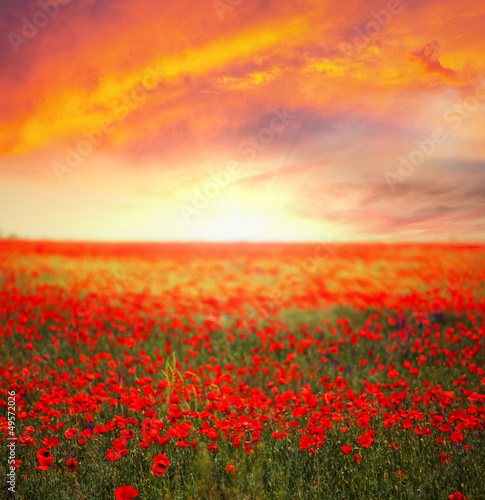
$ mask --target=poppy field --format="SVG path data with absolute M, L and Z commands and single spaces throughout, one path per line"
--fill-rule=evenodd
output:
M 21 499 L 332 499 L 485 499 L 485 246 L 468 244 L 371 244 L 118 244 L 33 242 L 0 239 L 0 385 L 1 497 Z

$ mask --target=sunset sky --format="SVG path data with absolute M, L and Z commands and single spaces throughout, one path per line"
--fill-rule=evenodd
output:
M 485 2 L 481 0 L 218 0 L 71 0 L 51 1 L 0 0 L 0 111 L 0 232 L 27 238 L 86 240 L 275 240 L 279 241 L 412 240 L 485 240 Z

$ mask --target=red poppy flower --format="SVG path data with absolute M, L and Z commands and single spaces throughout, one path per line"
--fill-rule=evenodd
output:
M 105 457 L 108 461 L 110 461 L 117 462 L 122 456 L 122 455 L 114 451 L 115 450 L 108 449 L 106 454 Z
M 217 453 L 218 449 L 217 445 L 214 443 L 210 443 L 212 444 L 209 444 L 207 448 L 210 451 L 214 451 L 212 452 Z
M 115 496 L 116 500 L 130 500 L 133 498 L 137 497 L 139 495 L 139 491 L 134 487 L 126 485 L 117 488 L 115 492 Z
M 459 492 L 454 493 L 450 494 L 448 498 L 451 500 L 468 500 Z
M 157 476 L 163 476 L 166 471 L 167 471 L 168 467 L 171 463 L 167 457 L 163 454 L 159 454 L 154 457 L 154 462 L 152 466 L 152 473 Z
M 130 439 L 136 436 L 133 430 L 131 429 L 124 429 L 119 433 L 126 439 Z
M 78 464 L 78 461 L 74 458 L 69 458 L 66 462 L 66 466 L 67 466 L 70 472 L 75 472 L 77 468 Z
M 408 430 L 413 428 L 413 424 L 411 419 L 404 419 L 402 423 L 401 429 L 406 429 Z
M 72 428 L 65 431 L 65 436 L 67 439 L 71 439 L 75 437 L 78 433 L 79 432 L 78 429 Z
M 163 476 L 164 474 L 167 470 L 167 466 L 161 463 L 154 463 L 152 466 L 152 473 L 156 476 Z
M 236 469 L 234 465 L 230 464 L 226 466 L 225 469 L 226 470 L 230 472 L 236 473 Z
M 448 435 L 448 439 L 457 444 L 463 441 L 463 434 L 464 433 L 455 431 L 449 437 Z
M 52 464 L 53 459 L 48 449 L 46 448 L 41 448 L 37 453 L 37 458 L 40 464 L 37 468 L 38 469 L 43 470 L 47 470 Z
M 154 463 L 160 463 L 166 465 L 166 466 L 171 465 L 171 463 L 165 454 L 159 454 L 154 457 Z
M 342 452 L 347 455 L 351 453 L 352 453 L 353 450 L 351 446 L 349 445 L 345 445 L 341 447 Z
M 365 433 L 365 434 L 355 439 L 359 442 L 362 447 L 370 447 L 375 441 L 376 440 L 372 438 L 370 434 Z
M 123 455 L 129 452 L 126 448 L 126 444 L 127 442 L 125 438 L 121 437 L 116 439 L 115 439 L 113 443 L 113 450 L 122 455 Z
M 52 438 L 45 438 L 42 442 L 46 448 L 57 447 L 59 443 L 58 439 Z

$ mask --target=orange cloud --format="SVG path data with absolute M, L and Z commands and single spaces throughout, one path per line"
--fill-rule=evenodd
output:
M 394 6 L 400 5 L 399 13 L 378 18 L 379 14 L 389 8 L 390 2 L 377 2 L 373 5 L 352 0 L 346 4 L 345 12 L 328 2 L 297 1 L 290 7 L 271 2 L 271 8 L 262 9 L 262 2 L 248 1 L 228 11 L 222 23 L 215 12 L 204 11 L 200 2 L 193 3 L 188 10 L 181 7 L 182 3 L 169 2 L 157 8 L 152 2 L 119 2 L 114 10 L 107 1 L 96 18 L 96 6 L 87 2 L 77 10 L 66 10 L 67 24 L 55 24 L 38 40 L 32 40 L 28 78 L 14 89 L 3 88 L 7 106 L 6 120 L 1 124 L 2 136 L 1 151 L 5 154 L 24 153 L 60 140 L 66 140 L 86 129 L 98 128 L 107 122 L 125 121 L 112 136 L 113 142 L 118 145 L 171 126 L 177 127 L 195 108 L 198 116 L 207 116 L 207 109 L 216 107 L 222 92 L 230 97 L 223 102 L 235 112 L 210 113 L 216 122 L 211 126 L 202 119 L 195 124 L 203 130 L 220 129 L 243 107 L 245 115 L 258 102 L 268 102 L 267 109 L 282 100 L 292 107 L 314 107 L 331 112 L 346 107 L 368 113 L 376 110 L 376 106 L 367 106 L 363 95 L 379 94 L 383 100 L 399 99 L 399 94 L 419 82 L 424 89 L 431 73 L 440 75 L 451 84 L 465 83 L 465 75 L 459 76 L 459 68 L 444 67 L 438 57 L 438 45 L 446 46 L 454 31 L 464 32 L 459 20 L 450 27 L 449 14 L 455 4 L 451 2 L 427 2 L 420 8 L 407 1 L 394 0 Z M 130 96 L 144 93 L 143 82 L 150 71 L 160 76 L 160 85 L 144 99 L 129 104 Z M 383 19 L 376 35 L 356 42 L 356 33 L 362 33 L 377 19 Z M 424 24 L 432 15 L 435 22 L 418 37 L 412 33 L 416 22 Z M 422 63 L 422 74 L 405 58 L 408 50 Z M 341 49 L 350 42 L 359 46 L 349 54 Z M 444 41 L 422 44 L 427 35 Z M 133 120 L 124 120 L 127 109 L 134 115 Z M 467 45 L 472 39 L 460 41 L 470 57 Z M 478 2 L 470 2 L 470 6 L 483 12 Z M 54 48 L 64 44 L 67 48 L 60 52 Z M 152 117 L 156 108 L 158 120 Z
M 438 41 L 434 40 L 423 47 L 420 51 L 411 53 L 413 56 L 423 64 L 426 70 L 431 73 L 435 73 L 441 75 L 446 81 L 455 82 L 459 80 L 455 71 L 448 68 L 444 68 L 441 64 L 439 58 L 439 48 L 440 46 Z

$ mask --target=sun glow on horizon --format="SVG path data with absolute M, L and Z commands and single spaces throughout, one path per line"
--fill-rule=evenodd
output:
M 239 242 L 280 241 L 292 241 L 301 237 L 302 229 L 302 223 L 283 211 L 267 206 L 252 206 L 248 203 L 243 202 L 240 198 L 231 200 L 228 204 L 227 198 L 200 215 L 193 223 L 193 230 L 202 241 Z

